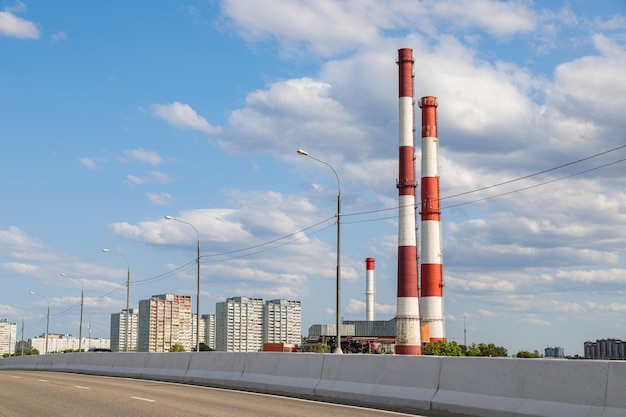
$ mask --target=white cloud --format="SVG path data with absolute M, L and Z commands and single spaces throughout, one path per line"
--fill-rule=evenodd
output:
M 0 251 L 12 259 L 23 261 L 53 261 L 57 260 L 59 255 L 51 248 L 44 244 L 40 239 L 32 237 L 27 233 L 15 226 L 11 226 L 6 230 L 0 230 Z
M 0 11 L 0 35 L 1 35 L 23 39 L 38 39 L 40 35 L 39 30 L 35 24 L 31 22 L 18 17 L 12 13 L 7 11 Z
M 160 165 L 163 161 L 160 155 L 156 151 L 139 148 L 132 150 L 125 150 L 123 153 L 122 161 L 127 162 L 133 161 L 137 161 L 145 163 L 151 165 Z
M 149 199 L 153 204 L 158 205 L 166 205 L 172 200 L 172 196 L 167 193 L 164 192 L 160 193 L 148 193 L 147 195 Z
M 160 184 L 166 184 L 171 182 L 171 177 L 167 174 L 163 172 L 157 171 L 153 171 L 146 175 L 142 176 L 128 175 L 125 181 L 126 183 L 134 185 L 138 185 L 153 184 L 153 183 Z
M 102 168 L 98 166 L 98 165 L 95 159 L 86 157 L 81 157 L 83 158 L 79 158 L 79 163 L 85 167 L 91 170 L 98 170 Z
M 455 26 L 463 28 L 480 28 L 495 36 L 508 36 L 519 33 L 526 33 L 534 30 L 537 25 L 537 16 L 527 1 L 467 0 L 440 0 L 431 2 L 432 12 L 441 19 L 447 21 Z
M 56 32 L 51 35 L 50 40 L 52 43 L 56 43 L 61 41 L 64 40 L 68 39 L 68 36 L 66 32 Z
M 187 104 L 183 104 L 179 102 L 174 102 L 170 104 L 154 104 L 151 106 L 153 115 L 166 121 L 170 124 L 178 128 L 184 128 L 198 130 L 208 135 L 219 134 L 223 130 L 218 126 L 213 126 L 203 117 L 197 114 L 197 112 Z

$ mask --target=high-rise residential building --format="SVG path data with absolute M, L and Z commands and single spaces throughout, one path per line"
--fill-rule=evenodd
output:
M 137 350 L 141 352 L 168 352 L 176 344 L 180 344 L 188 351 L 195 347 L 193 343 L 194 339 L 192 335 L 193 330 L 192 323 L 191 297 L 172 294 L 153 295 L 149 300 L 139 300 L 138 329 Z
M 15 323 L 10 323 L 7 319 L 3 318 L 0 321 L 0 355 L 7 354 L 11 354 L 15 353 L 16 340 L 17 328 Z
M 584 343 L 584 354 L 585 358 L 594 359 L 615 359 L 622 360 L 626 359 L 626 342 L 619 339 L 602 339 L 595 342 L 588 341 Z
M 126 309 L 124 309 L 119 313 L 115 313 L 111 314 L 110 338 L 111 348 L 114 351 L 137 351 L 138 313 L 138 308 L 130 308 L 128 314 L 128 320 L 130 325 L 127 328 L 126 321 Z M 127 334 L 129 342 L 127 347 L 126 341 Z
M 216 314 L 205 314 L 201 316 L 201 327 L 204 326 L 204 343 L 210 348 L 216 350 Z
M 544 357 L 548 357 L 563 358 L 565 357 L 564 350 L 563 348 L 559 347 L 546 347 L 544 350 Z
M 300 344 L 302 339 L 301 324 L 302 309 L 300 301 L 292 301 L 281 299 L 266 301 L 266 303 L 263 307 L 263 343 L 270 343 Z
M 239 297 L 232 297 L 223 302 L 216 303 L 216 350 L 220 351 L 241 352 L 262 350 L 263 344 L 263 300 L 259 298 Z
M 37 349 L 40 353 L 44 354 L 47 345 L 48 349 L 48 353 L 61 352 L 69 350 L 78 351 L 80 344 L 79 339 L 69 334 L 48 334 L 48 338 L 47 342 L 45 333 L 37 337 L 28 339 L 26 349 L 30 348 Z M 98 338 L 88 338 L 82 337 L 82 347 L 85 351 L 91 348 L 101 348 L 110 349 L 110 339 Z

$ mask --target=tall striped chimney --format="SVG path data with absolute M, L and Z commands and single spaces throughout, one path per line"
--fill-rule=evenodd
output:
M 366 321 L 375 321 L 374 296 L 375 291 L 374 287 L 375 258 L 366 258 L 366 311 Z
M 418 284 L 415 190 L 416 186 L 415 176 L 414 133 L 413 65 L 412 50 L 408 48 L 398 49 L 399 83 L 399 177 L 397 181 L 397 187 L 399 191 L 398 244 L 397 293 L 396 334 L 395 353 L 406 355 L 419 355 L 421 350 Z
M 431 342 L 445 339 L 443 308 L 443 287 L 442 254 L 439 189 L 438 158 L 437 107 L 436 97 L 427 96 L 421 98 L 419 105 L 422 110 L 422 152 L 421 169 L 422 173 L 421 192 L 421 269 L 420 304 L 423 324 L 429 327 L 429 336 Z

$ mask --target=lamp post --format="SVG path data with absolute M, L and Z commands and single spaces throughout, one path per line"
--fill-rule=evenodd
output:
M 71 278 L 76 280 L 80 282 L 81 288 L 80 318 L 79 327 L 79 352 L 83 351 L 82 350 L 82 337 L 83 319 L 84 297 L 84 287 L 82 282 L 79 278 L 71 276 L 68 275 L 64 273 L 60 273 L 60 276 L 63 277 Z
M 337 180 L 338 193 L 337 200 L 337 250 L 336 273 L 336 348 L 334 353 L 339 354 L 343 353 L 341 346 L 340 313 L 341 291 L 341 266 L 340 262 L 341 246 L 341 189 L 339 177 L 335 169 L 328 163 L 311 155 L 307 152 L 301 149 L 296 152 L 300 155 L 309 157 L 329 167 L 334 174 Z
M 49 299 L 45 296 L 41 294 L 30 291 L 29 294 L 31 295 L 35 295 L 39 296 L 43 298 L 47 301 L 47 322 L 46 326 L 45 345 L 45 354 L 49 353 L 48 352 L 48 348 L 49 328 L 50 308 L 50 306 Z
M 171 216 L 165 216 L 165 220 L 172 220 L 180 222 L 188 225 L 192 227 L 196 233 L 197 237 L 197 288 L 196 311 L 196 352 L 200 352 L 200 342 L 199 337 L 200 333 L 199 329 L 200 321 L 200 256 L 200 238 L 199 233 L 196 227 L 192 224 L 188 222 L 175 218 Z
M 125 336 L 125 352 L 129 352 L 129 340 L 130 334 L 129 329 L 130 325 L 129 318 L 130 293 L 130 264 L 127 258 L 123 255 L 119 253 L 108 250 L 110 249 L 103 248 L 101 252 L 114 254 L 120 256 L 126 260 L 127 266 L 127 289 L 126 312 L 126 320 L 125 329 L 126 327 Z

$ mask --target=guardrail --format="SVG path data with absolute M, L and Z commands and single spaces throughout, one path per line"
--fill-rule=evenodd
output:
M 258 352 L 250 353 L 200 352 L 196 353 L 79 353 L 16 357 L 0 360 L 0 370 L 42 370 L 137 378 L 212 386 L 331 400 L 354 404 L 365 404 L 394 409 L 400 408 L 421 411 L 439 411 L 489 417 L 626 417 L 626 361 L 569 360 L 378 355 L 367 355 Z

